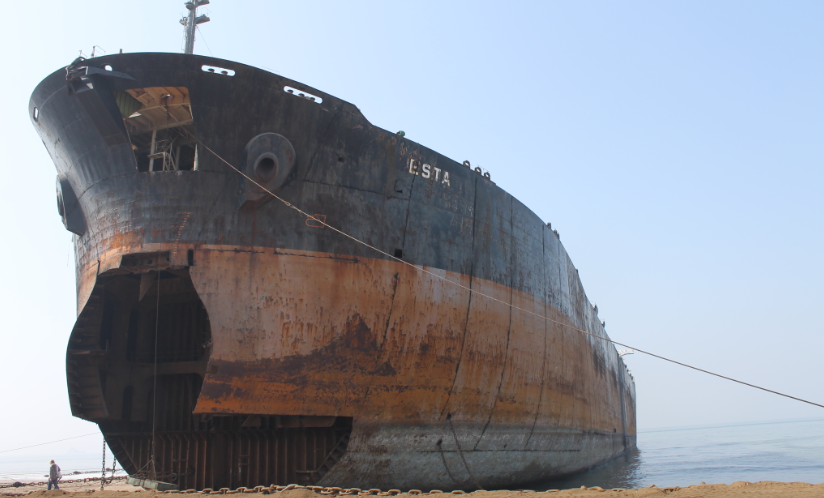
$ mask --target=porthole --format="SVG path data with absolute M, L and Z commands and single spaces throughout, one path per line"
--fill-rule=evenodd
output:
M 233 76 L 237 73 L 233 70 L 219 67 L 204 65 L 203 64 L 202 69 L 205 72 L 216 74 L 220 74 L 226 76 Z
M 111 65 L 105 65 L 104 68 L 107 71 L 113 71 L 113 69 Z
M 289 86 L 285 86 L 284 89 L 285 92 L 299 97 L 310 101 L 319 104 L 323 102 L 322 98 L 297 89 Z

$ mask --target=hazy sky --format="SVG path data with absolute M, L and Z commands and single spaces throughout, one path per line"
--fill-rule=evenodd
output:
M 824 404 L 824 327 L 820 315 L 824 296 L 822 163 L 824 124 L 824 3 L 819 1 L 489 2 L 484 1 L 346 2 L 214 0 L 205 10 L 213 20 L 202 26 L 195 51 L 268 69 L 356 104 L 373 124 L 392 131 L 405 130 L 407 137 L 459 161 L 466 159 L 491 171 L 492 179 L 557 229 L 612 339 Z M 55 169 L 28 119 L 28 98 L 39 81 L 97 44 L 108 52 L 181 51 L 183 31 L 177 20 L 185 13 L 182 0 L 76 1 L 6 2 L 0 39 L 4 48 L 0 129 L 4 168 L 0 196 L 3 230 L 0 351 L 0 450 L 97 431 L 95 425 L 71 418 L 65 382 L 65 348 L 76 315 L 71 235 L 60 224 L 54 193 Z M 824 411 L 636 354 L 625 358 L 636 379 L 639 431 L 662 427 L 824 417 Z M 100 437 L 93 436 L 23 453 L 99 451 Z

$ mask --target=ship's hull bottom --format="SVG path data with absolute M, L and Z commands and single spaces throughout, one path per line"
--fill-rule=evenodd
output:
M 444 490 L 500 489 L 527 486 L 587 469 L 616 457 L 635 445 L 635 438 L 616 433 L 607 434 L 557 429 L 533 432 L 526 446 L 489 448 L 496 441 L 511 441 L 530 433 L 528 429 L 488 427 L 481 438 L 472 435 L 482 428 L 449 423 L 433 425 L 351 425 L 351 419 L 339 418 L 329 427 L 297 427 L 321 418 L 234 416 L 213 424 L 209 430 L 158 433 L 153 438 L 151 433 L 120 433 L 104 429 L 110 448 L 131 475 L 152 477 L 177 484 L 180 489 L 229 488 L 296 484 L 358 488 Z M 150 460 L 153 441 L 156 458 L 153 466 Z
M 540 429 L 509 427 L 487 427 L 481 438 L 482 428 L 449 423 L 426 426 L 410 426 L 388 425 L 379 427 L 359 425 L 356 421 L 347 452 L 342 460 L 318 481 L 317 485 L 360 488 L 442 490 L 503 489 L 526 486 L 588 469 L 619 456 L 635 445 L 635 437 L 616 433 L 598 433 L 564 429 Z M 520 440 L 528 443 L 517 447 L 503 443 Z M 496 440 L 502 442 L 494 449 Z

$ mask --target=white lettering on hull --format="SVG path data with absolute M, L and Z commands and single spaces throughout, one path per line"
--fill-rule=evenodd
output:
M 451 187 L 450 176 L 448 172 L 438 167 L 425 163 L 420 165 L 418 160 L 410 157 L 408 165 L 408 171 L 410 174 L 419 175 L 426 179 L 432 178 L 435 183 L 439 183 Z

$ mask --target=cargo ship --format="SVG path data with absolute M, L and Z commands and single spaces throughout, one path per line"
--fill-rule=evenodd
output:
M 608 337 L 555 230 L 477 169 L 448 158 L 399 134 L 371 125 L 354 105 L 295 81 L 241 63 L 190 54 L 135 53 L 80 59 L 46 77 L 34 90 L 29 107 L 31 119 L 57 169 L 57 205 L 65 228 L 74 234 L 78 317 L 69 337 L 66 358 L 67 386 L 73 416 L 97 423 L 116 459 L 130 474 L 172 483 L 180 489 L 253 487 L 273 483 L 387 489 L 487 489 L 520 487 L 586 469 L 622 454 L 636 445 L 635 381 Z

